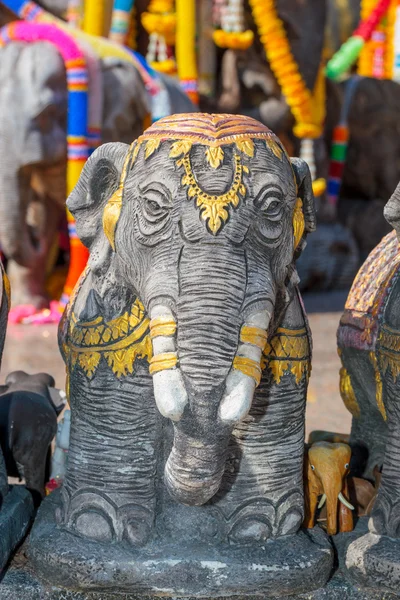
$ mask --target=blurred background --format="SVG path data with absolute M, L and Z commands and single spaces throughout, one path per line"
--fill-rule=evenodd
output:
M 336 331 L 352 280 L 370 251 L 390 229 L 383 216 L 383 208 L 400 179 L 400 35 L 398 0 L 49 0 L 38 2 L 11 0 L 0 3 L 0 249 L 12 288 L 12 305 L 0 381 L 17 368 L 32 373 L 46 370 L 54 376 L 57 387 L 65 388 L 65 371 L 57 346 L 57 323 L 87 259 L 87 252 L 77 239 L 73 219 L 65 211 L 65 199 L 73 187 L 88 156 L 100 143 L 115 141 L 132 142 L 149 124 L 170 113 L 195 111 L 248 114 L 270 127 L 280 138 L 290 156 L 301 156 L 310 166 L 318 210 L 318 227 L 298 260 L 298 270 L 314 340 L 313 368 L 308 396 L 307 431 L 322 427 L 332 431 L 349 432 L 350 416 L 340 399 Z

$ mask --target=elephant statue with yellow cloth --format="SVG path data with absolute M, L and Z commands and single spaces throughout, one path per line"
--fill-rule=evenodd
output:
M 193 113 L 159 119 L 133 145 L 109 144 L 100 147 L 90 158 L 67 204 L 75 218 L 79 237 L 90 250 L 90 260 L 60 324 L 60 346 L 66 365 L 72 418 L 67 471 L 62 489 L 47 498 L 32 533 L 29 552 L 37 572 L 57 585 L 115 590 L 136 589 L 153 593 L 214 596 L 275 588 L 278 576 L 282 595 L 319 587 L 328 578 L 332 557 L 324 532 L 317 530 L 318 543 L 300 530 L 304 515 L 303 483 L 304 415 L 311 354 L 310 331 L 297 287 L 295 260 L 316 223 L 310 171 L 301 159 L 289 159 L 277 137 L 267 127 L 249 117 Z M 119 567 L 114 574 L 104 565 L 107 574 L 100 585 L 90 565 L 94 552 L 99 566 L 110 560 Z
M 398 306 L 400 290 L 400 183 L 385 207 L 384 216 L 395 230 L 388 234 L 371 253 L 361 268 L 349 293 L 338 331 L 338 343 L 342 366 L 340 377 L 341 394 L 345 404 L 353 416 L 350 444 L 364 445 L 368 454 L 368 461 L 363 476 L 373 480 L 378 472 L 380 483 L 369 521 L 369 533 L 350 545 L 347 552 L 346 564 L 354 581 L 363 585 L 397 592 L 400 579 L 400 562 L 396 558 L 400 551 L 400 407 L 398 398 L 400 393 L 400 320 Z M 382 587 L 376 574 L 384 570 L 388 574 Z
M 338 530 L 338 520 L 340 532 L 353 531 L 353 519 L 352 512 L 355 508 L 348 500 L 349 495 L 347 481 L 350 466 L 351 450 L 347 444 L 341 443 L 316 442 L 306 450 L 305 463 L 305 518 L 304 525 L 308 528 L 313 527 L 315 523 L 315 515 L 317 507 L 322 508 L 326 501 L 327 515 L 327 533 L 334 536 Z

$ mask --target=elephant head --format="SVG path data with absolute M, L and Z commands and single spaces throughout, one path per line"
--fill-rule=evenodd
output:
M 140 298 L 149 316 L 153 353 L 150 365 L 156 403 L 161 414 L 173 421 L 174 441 L 165 469 L 165 481 L 170 494 L 178 501 L 189 505 L 204 504 L 217 492 L 224 472 L 226 452 L 233 426 L 246 416 L 251 406 L 255 389 L 260 381 L 262 352 L 273 329 L 277 314 L 285 308 L 293 291 L 294 255 L 302 245 L 303 237 L 315 228 L 314 201 L 309 170 L 302 160 L 288 158 L 279 141 L 268 128 L 248 117 L 228 115 L 183 114 L 165 118 L 152 125 L 131 147 L 121 144 L 110 144 L 100 147 L 87 162 L 78 184 L 67 203 L 76 220 L 78 236 L 91 251 L 89 262 L 93 286 L 106 305 L 117 307 L 128 292 Z
M 337 530 L 338 513 L 342 518 L 340 502 L 348 512 L 355 509 L 346 498 L 347 493 L 346 478 L 350 467 L 351 449 L 347 444 L 341 443 L 317 442 L 309 448 L 305 466 L 306 490 L 306 525 L 312 526 L 314 522 L 315 511 L 318 497 L 322 496 L 318 506 L 320 509 L 326 502 L 327 508 L 327 531 L 329 535 L 335 535 Z M 352 519 L 346 518 L 351 522 L 350 526 L 346 523 L 346 530 L 352 530 Z

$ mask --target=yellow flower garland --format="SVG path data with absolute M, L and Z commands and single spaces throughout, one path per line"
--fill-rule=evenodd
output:
M 307 138 L 314 139 L 322 136 L 325 113 L 325 83 L 323 70 L 321 69 L 316 83 L 314 95 L 308 90 L 292 54 L 283 23 L 277 13 L 274 0 L 249 0 L 255 22 L 259 33 L 260 39 L 264 46 L 267 58 L 271 68 L 278 82 L 295 119 L 296 123 L 293 132 L 300 139 Z

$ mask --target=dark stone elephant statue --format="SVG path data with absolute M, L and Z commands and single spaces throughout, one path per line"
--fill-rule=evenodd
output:
M 398 559 L 400 546 L 400 461 L 399 450 L 400 428 L 399 396 L 400 390 L 400 323 L 398 307 L 398 299 L 400 291 L 400 253 L 398 237 L 400 233 L 400 184 L 385 207 L 385 218 L 396 229 L 388 234 L 371 253 L 358 273 L 348 297 L 338 332 L 338 344 L 342 365 L 340 383 L 343 401 L 353 416 L 350 444 L 363 446 L 369 456 L 362 476 L 372 480 L 381 472 L 379 488 L 369 523 L 370 532 L 349 546 L 346 562 L 351 577 L 358 583 L 397 592 L 400 579 L 400 563 Z M 381 577 L 380 573 L 386 573 L 385 578 Z
M 310 172 L 303 160 L 289 159 L 277 137 L 262 124 L 245 116 L 193 114 L 160 119 L 131 146 L 110 143 L 99 148 L 87 163 L 67 206 L 76 219 L 78 235 L 91 252 L 89 262 L 60 325 L 60 345 L 67 367 L 72 418 L 67 471 L 62 489 L 46 501 L 33 532 L 29 551 L 37 572 L 63 586 L 95 587 L 84 548 L 98 548 L 100 561 L 117 560 L 122 577 L 107 576 L 100 586 L 110 591 L 132 589 L 212 595 L 272 588 L 280 571 L 281 594 L 322 586 L 331 568 L 331 555 L 322 531 L 317 543 L 299 530 L 304 516 L 302 472 L 304 445 L 304 413 L 311 354 L 310 332 L 298 290 L 294 260 L 316 223 Z M 270 543 L 271 568 L 265 566 L 264 544 Z M 297 567 L 282 570 L 283 551 L 286 562 Z M 60 559 L 67 547 L 71 562 Z
M 25 485 L 39 503 L 45 492 L 45 486 L 49 473 L 51 449 L 50 445 L 57 431 L 57 417 L 65 406 L 65 401 L 59 391 L 55 387 L 55 382 L 52 376 L 45 373 L 30 375 L 22 371 L 11 372 L 6 378 L 5 385 L 0 385 L 0 441 L 8 476 L 25 479 Z

